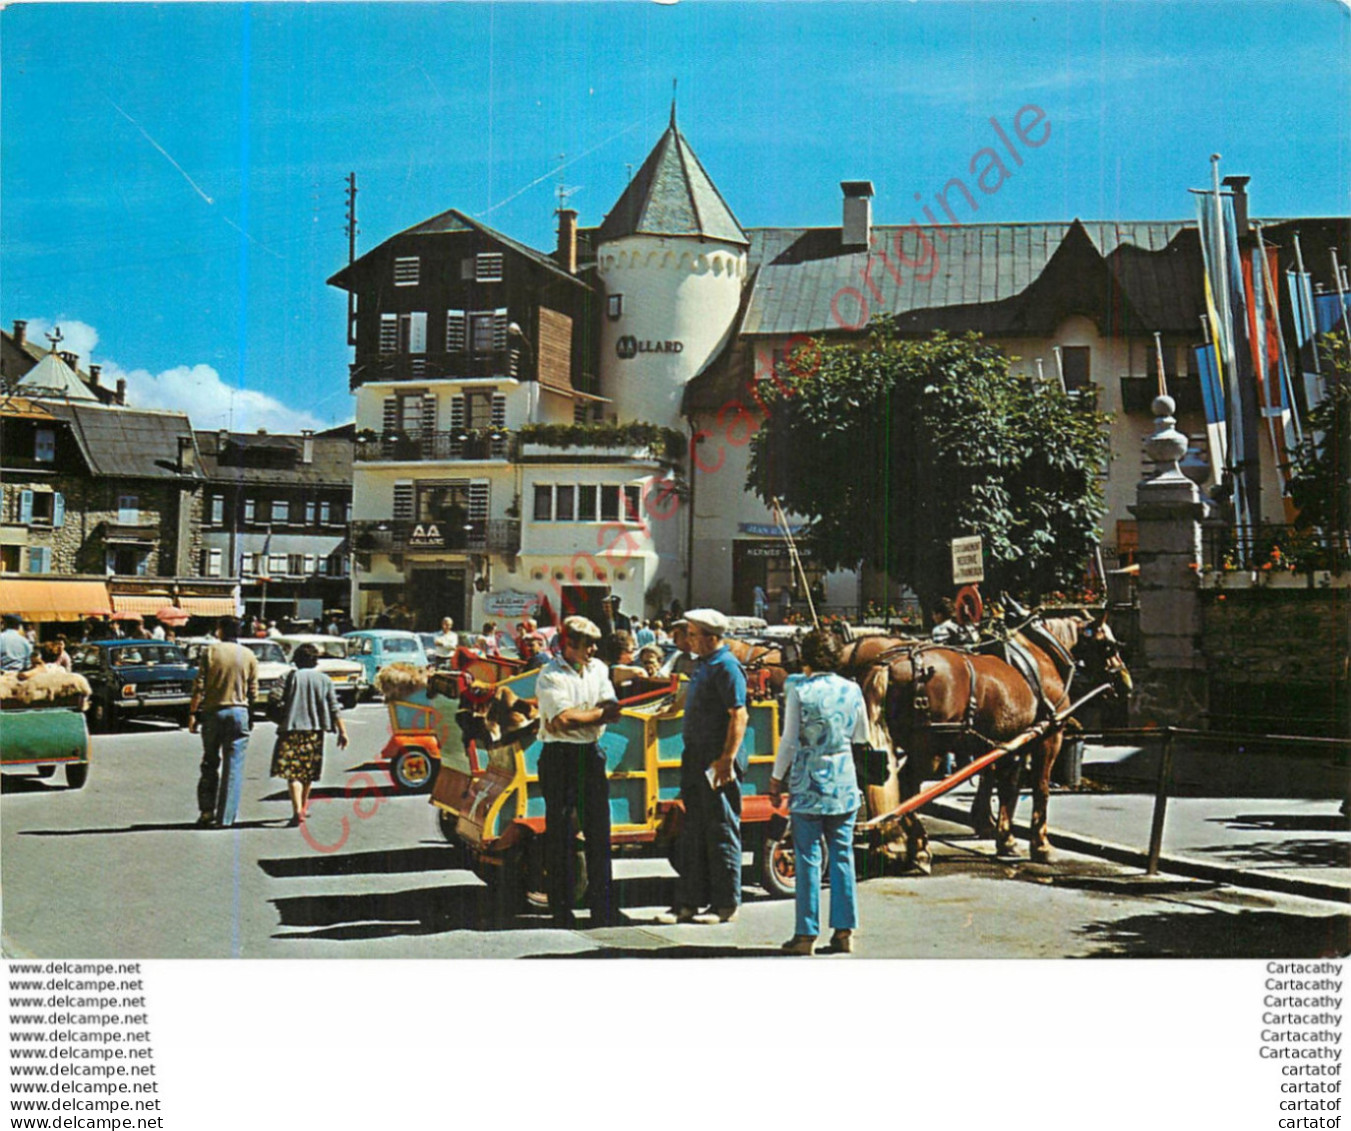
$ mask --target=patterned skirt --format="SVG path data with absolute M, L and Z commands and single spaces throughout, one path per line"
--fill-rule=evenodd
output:
M 289 731 L 285 736 L 278 739 L 274 748 L 271 769 L 272 776 L 305 783 L 313 782 L 321 777 L 325 734 L 316 730 Z

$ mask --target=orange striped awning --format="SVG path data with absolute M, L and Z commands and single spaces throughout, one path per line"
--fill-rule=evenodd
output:
M 112 598 L 114 611 L 118 613 L 152 616 L 161 608 L 172 603 L 172 599 L 167 593 L 153 594 L 119 594 L 113 593 Z
M 178 603 L 183 610 L 193 616 L 232 616 L 236 614 L 235 598 L 228 596 L 218 596 L 200 597 L 180 597 Z
M 75 621 L 85 616 L 108 616 L 113 612 L 106 583 L 94 581 L 40 579 L 0 579 L 0 612 L 18 614 L 34 622 L 57 621 Z

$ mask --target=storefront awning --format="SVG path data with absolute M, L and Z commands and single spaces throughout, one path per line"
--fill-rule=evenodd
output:
M 172 597 L 167 593 L 153 594 L 116 594 L 112 596 L 113 610 L 118 613 L 152 616 L 157 610 L 173 603 Z
M 94 581 L 56 580 L 37 579 L 29 580 L 1 579 L 0 584 L 0 612 L 18 614 L 35 622 L 56 621 L 76 621 L 85 616 L 109 616 L 113 611 L 105 583 Z
M 232 616 L 236 614 L 235 598 L 227 596 L 219 596 L 205 597 L 198 597 L 181 597 L 178 602 L 179 606 L 186 612 L 193 616 Z

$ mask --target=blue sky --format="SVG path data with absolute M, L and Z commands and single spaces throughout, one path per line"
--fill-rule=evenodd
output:
M 675 77 L 681 127 L 744 226 L 838 224 L 840 179 L 872 179 L 878 221 L 905 223 L 992 138 L 991 115 L 1006 127 L 1028 102 L 1045 109 L 1052 135 L 981 208 L 984 221 L 1183 218 L 1192 214 L 1187 189 L 1208 184 L 1210 153 L 1223 154 L 1222 172 L 1251 174 L 1253 211 L 1261 216 L 1348 215 L 1351 186 L 1351 21 L 1346 4 L 1328 0 L 1102 3 L 729 3 L 633 3 L 17 4 L 0 11 L 0 319 L 28 318 L 37 334 L 59 321 L 69 347 L 128 380 L 137 404 L 188 409 L 198 427 L 288 428 L 350 420 L 343 294 L 323 282 L 345 262 L 344 176 L 358 173 L 359 253 L 436 212 L 455 206 L 536 247 L 552 248 L 557 181 L 566 182 L 584 225 L 599 223 L 664 127 Z

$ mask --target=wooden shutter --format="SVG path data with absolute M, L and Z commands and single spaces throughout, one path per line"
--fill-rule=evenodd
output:
M 399 431 L 399 401 L 397 396 L 385 397 L 383 404 L 382 431 L 387 434 Z
M 412 481 L 404 481 L 394 484 L 392 517 L 397 520 L 412 520 L 414 516 L 414 486 Z
M 19 523 L 26 525 L 31 525 L 33 518 L 33 514 L 34 492 L 30 490 L 23 490 L 20 494 L 20 506 Z
M 466 313 L 462 310 L 448 310 L 446 328 L 446 351 L 452 353 L 463 352 L 466 347 Z
M 452 432 L 459 431 L 465 427 L 466 407 L 465 397 L 462 393 L 451 397 L 450 422 L 450 428 Z
M 493 351 L 503 351 L 507 348 L 508 330 L 507 310 L 503 307 L 493 311 Z
M 424 437 L 430 437 L 437 429 L 437 397 L 433 394 L 424 394 L 422 401 L 421 427 Z
M 65 512 L 65 504 L 64 495 L 60 492 L 55 492 L 53 498 L 52 523 L 53 527 L 60 527 L 64 524 Z

